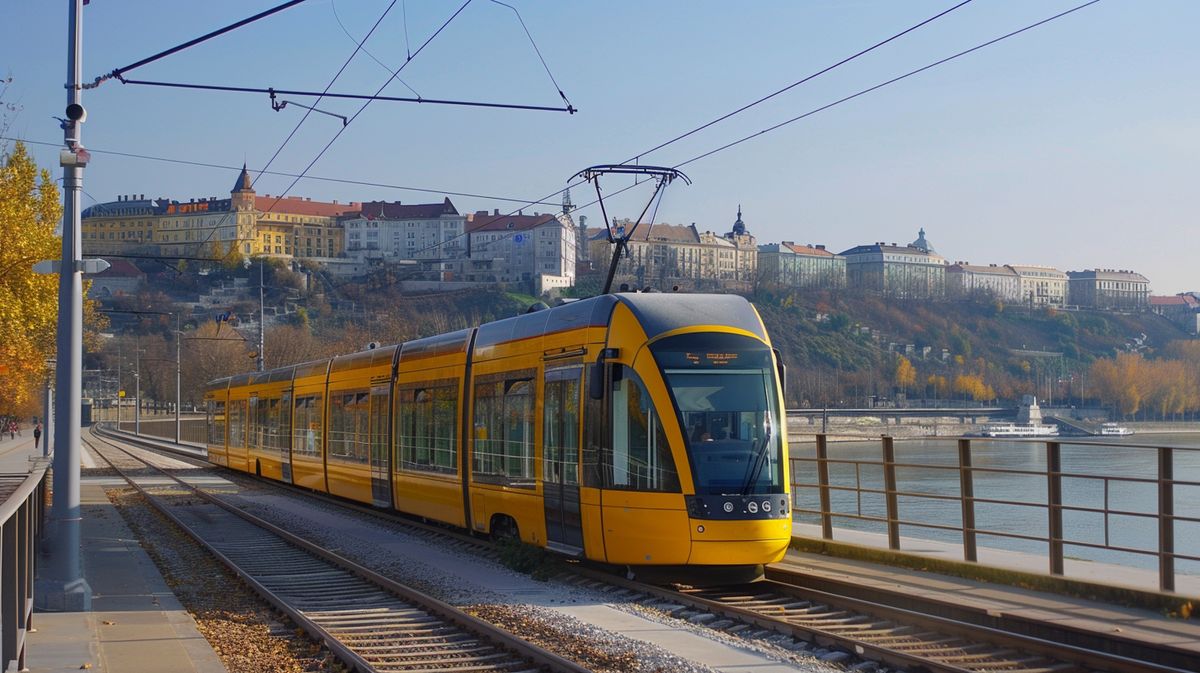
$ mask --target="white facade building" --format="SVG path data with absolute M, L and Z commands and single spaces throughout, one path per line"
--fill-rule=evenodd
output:
M 954 297 L 969 297 L 981 294 L 987 294 L 1003 301 L 1014 302 L 1021 300 L 1021 284 L 1019 275 L 1010 267 L 993 264 L 985 266 L 959 262 L 946 267 L 947 295 Z
M 1020 296 L 1019 301 L 1032 306 L 1061 306 L 1066 303 L 1068 292 L 1068 276 L 1063 272 L 1052 267 L 1027 265 L 1009 265 L 1008 268 L 1012 269 L 1018 276 L 1020 280 Z
M 478 282 L 529 282 L 537 292 L 574 286 L 576 255 L 576 229 L 570 217 L 545 214 L 523 215 L 501 215 L 498 210 L 491 214 L 481 211 L 467 216 L 468 254 L 457 280 Z
M 363 202 L 361 213 L 343 222 L 345 233 L 345 252 L 348 257 L 358 260 L 377 259 L 385 261 L 412 260 L 441 260 L 460 259 L 465 256 L 467 246 L 464 237 L 466 216 L 459 213 L 447 197 L 443 202 L 430 204 L 408 204 L 380 202 Z

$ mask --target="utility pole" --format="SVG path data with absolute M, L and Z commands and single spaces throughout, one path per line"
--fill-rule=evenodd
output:
M 182 338 L 181 321 L 181 313 L 177 313 L 176 348 L 176 367 L 175 388 L 176 396 L 175 413 L 175 443 L 179 444 L 181 436 L 181 345 Z
M 80 211 L 83 172 L 88 156 L 81 143 L 81 126 L 87 116 L 81 103 L 83 0 L 68 0 L 67 100 L 66 119 L 62 124 L 66 148 L 59 153 L 63 169 L 64 210 L 62 228 L 62 253 L 59 268 L 59 309 L 57 325 L 57 353 L 53 480 L 53 501 L 48 529 L 49 560 L 44 577 L 35 589 L 36 601 L 40 608 L 61 611 L 91 611 L 91 589 L 82 574 L 80 556 L 81 539 L 80 454 L 82 327 L 82 269 Z
M 121 430 L 123 394 L 121 370 L 122 366 L 122 358 L 121 343 L 118 339 L 117 383 L 116 388 L 117 420 L 117 431 Z
M 135 436 L 140 436 L 140 408 L 141 404 L 140 391 L 140 356 L 141 352 L 140 345 L 140 333 L 135 336 L 135 393 L 134 397 L 135 403 L 135 415 L 134 424 Z
M 42 443 L 42 453 L 43 457 L 48 457 L 51 453 L 51 443 L 53 440 L 53 407 L 54 401 L 52 382 L 53 375 L 48 371 L 46 375 L 43 404 L 43 413 L 42 426 L 43 430 Z M 47 360 L 48 369 L 53 369 L 55 365 L 55 360 Z
M 265 314 L 264 299 L 265 283 L 264 276 L 265 258 L 260 258 L 260 283 L 259 287 L 260 303 L 259 337 L 258 342 L 257 371 L 263 373 L 265 364 L 264 342 L 265 328 Z

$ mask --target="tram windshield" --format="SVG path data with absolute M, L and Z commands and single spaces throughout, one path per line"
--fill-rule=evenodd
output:
M 775 383 L 775 371 L 770 352 L 760 343 L 737 335 L 692 334 L 666 340 L 654 350 L 672 393 L 685 436 L 697 494 L 767 494 L 784 492 L 781 433 Z

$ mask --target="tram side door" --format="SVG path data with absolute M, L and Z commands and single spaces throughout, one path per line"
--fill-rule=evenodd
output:
M 548 547 L 564 553 L 579 555 L 583 553 L 583 541 L 580 502 L 579 455 L 581 423 L 581 368 L 550 370 L 546 372 L 543 399 L 543 491 Z
M 370 395 L 369 461 L 370 467 L 372 496 L 373 504 L 380 507 L 391 507 L 390 469 L 388 463 L 388 439 L 389 385 L 376 385 L 371 388 Z

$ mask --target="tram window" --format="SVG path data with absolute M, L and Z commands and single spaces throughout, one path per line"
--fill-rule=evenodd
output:
M 532 378 L 505 378 L 475 384 L 475 402 L 473 472 L 483 480 L 523 487 L 534 487 L 533 456 L 534 427 L 533 422 L 534 390 Z
M 273 400 L 273 408 L 276 410 L 273 417 L 275 420 L 273 425 L 276 441 L 276 448 L 281 455 L 286 454 L 289 447 L 287 441 L 290 436 L 291 430 L 291 406 L 290 393 L 284 393 L 280 400 Z
M 331 428 L 329 440 L 329 458 L 349 462 L 365 463 L 368 459 L 368 421 L 369 417 L 368 396 L 367 391 L 353 392 L 337 393 L 331 396 L 332 405 L 330 410 Z
M 386 469 L 387 447 L 387 438 L 389 395 L 389 388 L 385 386 L 376 386 L 371 389 L 370 404 L 370 444 L 371 462 L 374 468 Z
M 408 470 L 453 474 L 457 472 L 456 427 L 457 402 L 456 385 L 414 388 L 400 391 L 400 398 L 397 420 L 397 433 L 400 455 L 399 467 Z
M 613 436 L 611 460 L 611 488 L 669 492 L 680 492 L 680 486 L 673 458 L 660 420 L 647 391 L 637 376 L 630 371 L 622 380 L 613 383 L 612 404 L 612 424 Z
M 543 400 L 543 480 L 573 485 L 579 483 L 578 472 L 580 381 L 580 369 L 570 369 L 547 372 Z
M 261 433 L 262 424 L 258 417 L 259 411 L 258 398 L 253 396 L 248 399 L 248 413 L 246 418 L 247 432 L 247 448 L 257 449 L 261 447 L 261 441 L 258 433 Z
M 585 398 L 584 429 L 584 448 L 582 454 L 582 468 L 584 486 L 599 488 L 606 486 L 608 482 L 608 466 L 600 461 L 603 455 L 612 455 L 600 449 L 607 444 L 605 437 L 605 422 L 602 399 L 593 398 L 590 394 Z M 596 369 L 588 367 L 586 376 L 591 377 L 596 374 Z M 602 379 L 603 368 L 599 370 Z
M 225 426 L 226 424 L 225 413 L 226 402 L 222 400 L 208 400 L 208 416 L 207 420 L 208 434 L 208 444 L 216 446 L 223 446 L 225 443 Z
M 296 454 L 312 456 L 320 456 L 322 425 L 322 397 L 318 395 L 297 398 L 295 402 L 295 412 L 293 438 L 293 449 Z
M 246 401 L 242 400 L 232 401 L 228 404 L 229 417 L 229 447 L 241 448 L 245 446 L 246 412 Z

